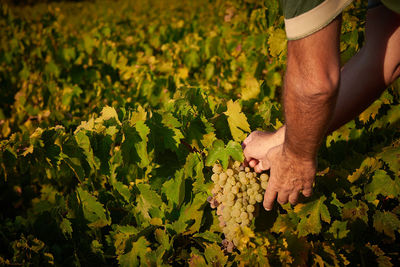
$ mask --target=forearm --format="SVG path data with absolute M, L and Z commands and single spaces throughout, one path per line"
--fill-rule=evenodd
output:
M 375 100 L 380 96 L 384 89 L 397 79 L 400 74 L 400 15 L 389 10 L 383 6 L 369 10 L 367 14 L 366 33 L 366 42 L 362 49 L 342 68 L 341 72 L 339 93 L 332 120 L 328 128 L 328 133 L 330 133 L 357 116 Z
M 311 160 L 315 159 L 318 148 L 325 134 L 333 113 L 336 101 L 339 82 L 339 40 L 340 18 L 337 18 L 329 25 L 320 31 L 310 36 L 300 40 L 288 42 L 288 64 L 285 79 L 284 99 L 286 126 L 286 130 L 284 146 L 284 151 L 295 155 L 306 160 Z

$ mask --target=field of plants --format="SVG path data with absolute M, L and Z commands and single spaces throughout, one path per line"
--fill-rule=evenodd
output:
M 243 161 L 241 143 L 250 132 L 256 130 L 274 131 L 283 125 L 281 97 L 286 60 L 286 37 L 278 1 L 262 0 L 181 0 L 98 1 L 37 3 L 29 5 L 0 5 L 0 266 L 313 266 L 400 266 L 400 83 L 399 79 L 361 115 L 327 137 L 320 150 L 314 195 L 296 206 L 275 204 L 273 211 L 266 212 L 260 203 L 255 205 L 255 216 L 236 238 L 243 244 L 229 251 L 223 245 L 224 235 L 216 214 L 207 201 L 213 187 L 213 164 L 218 163 L 225 167 L 235 161 Z M 366 1 L 354 1 L 343 14 L 341 58 L 343 64 L 360 49 L 364 41 Z

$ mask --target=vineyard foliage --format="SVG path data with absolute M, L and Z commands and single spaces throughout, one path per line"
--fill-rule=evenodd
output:
M 212 187 L 210 166 L 219 161 L 225 168 L 231 160 L 244 160 L 240 144 L 252 130 L 274 131 L 284 123 L 281 104 L 282 84 L 286 60 L 286 43 L 283 20 L 277 1 L 205 1 L 140 0 L 126 1 L 65 2 L 22 6 L 0 5 L 0 241 L 0 265 L 45 266 L 141 266 L 184 266 L 279 266 L 284 265 L 325 266 L 391 266 L 400 264 L 400 130 L 400 81 L 396 82 L 361 115 L 326 138 L 318 157 L 319 164 L 313 196 L 296 206 L 275 204 L 273 211 L 265 212 L 260 204 L 257 216 L 243 237 L 248 246 L 228 254 L 221 249 L 222 234 L 216 215 L 206 202 Z M 341 58 L 343 64 L 360 49 L 364 40 L 366 1 L 355 1 L 343 14 Z

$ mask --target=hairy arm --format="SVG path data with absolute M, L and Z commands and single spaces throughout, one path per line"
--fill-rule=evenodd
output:
M 341 16 L 321 30 L 303 39 L 288 42 L 288 63 L 285 77 L 284 100 L 286 127 L 284 142 L 282 145 L 275 147 L 268 152 L 267 157 L 271 170 L 270 177 L 264 198 L 264 207 L 269 211 L 272 207 L 275 199 L 282 204 L 289 202 L 293 204 L 297 203 L 300 191 L 306 196 L 311 195 L 314 178 L 317 164 L 316 159 L 317 151 L 329 125 L 332 116 L 336 101 L 339 82 L 339 43 Z

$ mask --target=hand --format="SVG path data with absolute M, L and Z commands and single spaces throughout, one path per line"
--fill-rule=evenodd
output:
M 312 196 L 312 188 L 315 176 L 317 163 L 316 159 L 314 160 L 307 160 L 289 152 L 284 150 L 284 145 L 279 145 L 270 150 L 267 155 L 267 159 L 271 167 L 270 173 L 270 177 L 267 188 L 265 192 L 263 205 L 266 210 L 271 210 L 276 197 L 278 203 L 283 204 L 289 202 L 294 205 L 297 203 L 300 192 L 306 197 Z
M 248 165 L 253 168 L 257 172 L 268 170 L 270 166 L 267 156 L 270 149 L 276 146 L 281 145 L 284 141 L 285 129 L 285 125 L 275 132 L 270 132 L 254 131 L 244 140 L 242 145 L 245 158 L 245 165 Z

